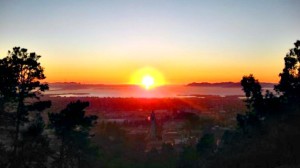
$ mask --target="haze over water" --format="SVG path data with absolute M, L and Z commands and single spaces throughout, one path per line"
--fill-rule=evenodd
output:
M 45 94 L 52 94 L 56 96 L 75 97 L 87 97 L 85 96 L 94 97 L 159 97 L 157 98 L 166 97 L 182 97 L 193 96 L 210 95 L 225 96 L 240 95 L 244 95 L 240 87 L 196 87 L 180 85 L 164 86 L 154 88 L 150 90 L 147 90 L 139 86 L 125 85 L 87 85 L 83 87 L 74 87 L 64 88 L 57 86 L 50 87 L 50 91 Z M 271 90 L 273 88 L 265 88 Z

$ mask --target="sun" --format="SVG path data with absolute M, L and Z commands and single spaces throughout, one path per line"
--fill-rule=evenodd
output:
M 150 89 L 150 87 L 154 85 L 154 78 L 153 77 L 149 75 L 145 75 L 142 79 L 142 83 L 146 89 Z
M 135 71 L 131 76 L 130 84 L 138 85 L 148 90 L 154 88 L 165 85 L 166 83 L 166 82 L 162 73 L 156 69 L 152 67 L 145 67 Z

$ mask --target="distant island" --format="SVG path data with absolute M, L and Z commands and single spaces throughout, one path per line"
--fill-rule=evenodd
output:
M 238 82 L 221 82 L 215 83 L 203 82 L 197 83 L 199 82 L 192 82 L 194 83 L 190 83 L 185 86 L 201 87 L 241 87 L 241 84 Z M 263 88 L 271 88 L 269 87 L 273 88 L 275 84 L 273 83 L 261 82 L 263 83 L 260 83 Z
M 49 83 L 50 86 L 55 88 L 68 89 L 84 89 L 89 88 L 108 87 L 135 87 L 139 85 L 129 84 L 85 84 L 74 82 L 55 82 L 53 83 Z M 236 88 L 236 87 L 240 88 L 241 86 L 242 85 L 238 82 L 218 82 L 214 83 L 206 82 L 193 82 L 188 84 L 187 84 L 184 86 L 201 87 L 215 87 L 232 88 Z M 262 82 L 260 83 L 263 88 L 273 88 L 275 84 L 275 83 Z

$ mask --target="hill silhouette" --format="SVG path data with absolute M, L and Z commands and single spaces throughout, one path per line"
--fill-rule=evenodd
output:
M 205 87 L 239 87 L 240 89 L 241 85 L 240 82 L 219 82 L 215 83 L 203 82 L 193 82 L 186 85 L 187 86 Z M 262 87 L 267 88 L 273 88 L 275 84 L 276 83 L 271 83 L 264 82 L 260 83 Z

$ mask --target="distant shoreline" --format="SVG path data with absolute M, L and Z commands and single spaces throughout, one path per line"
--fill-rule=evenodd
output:
M 226 88 L 231 87 L 240 87 L 241 89 L 241 84 L 238 82 L 220 82 L 216 83 L 202 82 L 192 82 L 194 83 L 190 83 L 185 86 L 200 87 L 222 87 Z M 264 88 L 274 87 L 275 83 L 271 83 L 263 82 L 259 84 Z
M 47 83 L 51 86 L 51 85 L 53 86 L 68 87 L 68 88 L 73 87 L 140 87 L 140 85 L 136 84 L 90 84 L 86 83 L 68 82 L 55 82 L 51 83 Z M 241 87 L 241 86 L 240 82 L 199 82 L 191 82 L 193 83 L 183 84 L 172 84 L 162 85 L 165 86 L 190 86 L 209 87 Z M 273 87 L 277 84 L 276 83 L 264 82 L 260 82 L 261 86 L 265 88 L 268 87 L 268 88 Z
M 83 96 L 92 97 L 140 97 L 144 98 L 145 97 L 149 98 L 154 97 L 167 97 L 171 98 L 178 97 L 202 97 L 202 95 L 214 95 L 223 96 L 240 95 L 244 95 L 242 88 L 239 83 L 232 82 L 212 83 L 194 83 L 196 82 L 185 85 L 167 85 L 154 88 L 150 90 L 147 90 L 140 86 L 136 85 L 117 85 L 87 84 L 71 83 L 67 83 L 49 84 L 50 90 L 45 93 L 50 96 L 73 97 L 79 97 Z M 270 83 L 262 83 L 262 90 L 273 90 L 274 84 Z

